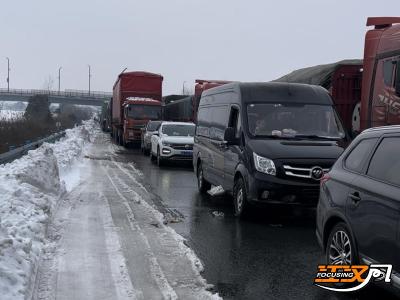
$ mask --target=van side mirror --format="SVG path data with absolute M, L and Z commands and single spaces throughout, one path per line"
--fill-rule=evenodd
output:
M 400 61 L 397 61 L 396 64 L 396 70 L 395 87 L 395 92 L 397 96 L 400 96 Z
M 237 144 L 238 142 L 238 141 L 235 135 L 235 129 L 233 127 L 229 127 L 225 129 L 224 136 L 224 141 L 231 145 L 233 144 Z

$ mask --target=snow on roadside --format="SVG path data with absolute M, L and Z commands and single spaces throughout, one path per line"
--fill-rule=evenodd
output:
M 24 115 L 24 111 L 3 110 L 1 110 L 0 108 L 0 120 L 3 121 L 9 121 L 22 119 Z
M 92 119 L 82 125 L 66 131 L 65 137 L 53 144 L 44 144 L 36 150 L 29 151 L 27 155 L 6 165 L 0 166 L 0 289 L 1 299 L 25 299 L 32 291 L 37 266 L 40 257 L 41 251 L 46 244 L 45 236 L 48 222 L 57 205 L 58 201 L 66 191 L 66 186 L 61 175 L 65 174 L 67 179 L 69 167 L 82 156 L 86 145 L 90 142 L 90 133 L 94 131 L 96 124 Z

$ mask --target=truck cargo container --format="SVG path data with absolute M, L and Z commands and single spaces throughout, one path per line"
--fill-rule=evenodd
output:
M 357 59 L 353 60 L 345 60 L 335 63 L 310 67 L 297 70 L 276 80 L 276 81 L 280 82 L 301 83 L 319 85 L 328 90 L 333 98 L 335 107 L 342 119 L 344 125 L 348 132 L 359 131 L 360 127 L 360 120 L 359 115 L 361 96 L 361 87 L 363 64 L 362 60 Z
M 119 144 L 126 145 L 130 143 L 140 143 L 141 139 L 141 130 L 149 120 L 160 120 L 162 116 L 161 112 L 162 86 L 163 77 L 161 75 L 145 72 L 127 72 L 119 75 L 117 80 L 113 88 L 112 111 L 112 135 L 115 141 Z
M 169 100 L 164 106 L 164 114 L 163 119 L 167 121 L 190 122 L 194 120 L 194 96 L 184 96 L 186 97 L 175 100 Z
M 197 111 L 200 99 L 202 92 L 211 88 L 219 86 L 230 82 L 231 81 L 211 80 L 195 80 L 195 94 L 186 96 L 184 95 L 173 95 L 167 96 L 163 98 L 164 106 L 164 120 L 170 121 L 191 122 L 196 122 L 197 116 Z

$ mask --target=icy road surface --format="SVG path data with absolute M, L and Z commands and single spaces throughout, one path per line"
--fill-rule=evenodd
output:
M 147 191 L 139 182 L 139 177 L 143 175 L 130 163 L 118 162 L 117 147 L 110 143 L 108 135 L 97 132 L 84 157 L 63 177 L 66 183 L 67 193 L 62 199 L 56 212 L 53 216 L 48 228 L 48 238 L 50 242 L 42 255 L 33 295 L 35 299 L 218 299 L 217 295 L 208 291 L 209 287 L 201 276 L 202 264 L 191 249 L 186 246 L 184 240 L 167 225 L 168 220 L 154 208 L 151 197 Z

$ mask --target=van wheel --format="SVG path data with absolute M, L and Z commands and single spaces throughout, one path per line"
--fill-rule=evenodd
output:
M 211 189 L 211 184 L 207 181 L 204 179 L 203 168 L 202 170 L 202 165 L 200 162 L 197 170 L 198 188 L 199 192 L 203 194 L 207 192 L 207 191 Z
M 327 264 L 332 265 L 349 265 L 358 264 L 358 256 L 354 240 L 352 236 L 345 223 L 341 222 L 334 226 L 329 236 L 326 247 L 326 260 Z
M 247 199 L 247 194 L 245 185 L 244 181 L 242 177 L 239 177 L 235 182 L 233 192 L 235 214 L 235 216 L 240 217 L 244 217 L 248 211 L 249 209 L 249 205 Z

